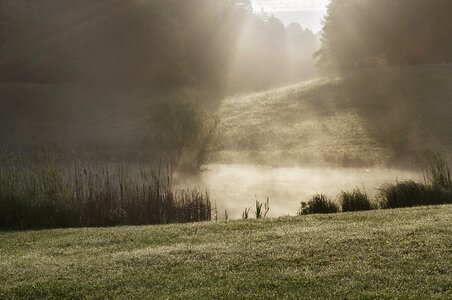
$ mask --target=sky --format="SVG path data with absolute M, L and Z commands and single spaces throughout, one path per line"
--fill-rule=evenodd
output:
M 329 0 L 252 0 L 253 7 L 257 11 L 264 9 L 267 13 L 271 13 L 280 19 L 287 25 L 292 22 L 297 22 L 304 27 L 317 32 L 321 30 L 321 23 L 328 4 Z

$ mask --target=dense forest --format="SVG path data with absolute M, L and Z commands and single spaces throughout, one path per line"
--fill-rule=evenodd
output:
M 0 71 L 1 81 L 16 82 L 49 82 L 90 81 L 127 84 L 173 89 L 177 87 L 188 86 L 220 94 L 248 89 L 257 89 L 313 75 L 314 63 L 312 55 L 318 48 L 318 38 L 310 31 L 294 23 L 286 28 L 280 20 L 271 16 L 258 16 L 253 14 L 250 0 L 225 0 L 221 1 L 201 0 L 180 1 L 174 0 L 118 0 L 38 1 L 19 0 L 0 2 Z
M 322 65 L 341 70 L 347 70 L 366 67 L 424 64 L 452 63 L 452 1 L 444 0 L 332 0 L 329 6 L 322 34 L 322 46 L 318 54 L 321 58 Z

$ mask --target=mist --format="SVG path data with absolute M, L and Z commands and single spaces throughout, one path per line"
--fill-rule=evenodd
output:
M 379 186 L 398 180 L 419 180 L 422 156 L 429 152 L 441 154 L 450 160 L 451 138 L 451 94 L 450 20 L 446 15 L 450 4 L 421 1 L 414 5 L 425 10 L 425 15 L 408 9 L 409 2 L 400 0 L 397 7 L 390 1 L 309 1 L 174 1 L 47 1 L 32 2 L 19 0 L 0 2 L 0 45 L 0 146 L 2 151 L 29 155 L 50 148 L 66 165 L 81 159 L 104 165 L 115 163 L 132 166 L 167 164 L 171 166 L 175 187 L 198 186 L 209 191 L 218 208 L 228 210 L 237 219 L 244 207 L 256 199 L 271 199 L 273 217 L 293 213 L 300 203 L 319 192 L 334 198 L 343 190 L 364 187 L 373 198 Z
M 244 208 L 254 207 L 256 201 L 264 202 L 268 197 L 270 205 L 269 217 L 296 215 L 301 202 L 320 192 L 334 199 L 342 192 L 350 189 L 350 186 L 364 189 L 370 196 L 375 197 L 378 193 L 378 188 L 388 182 L 412 180 L 422 180 L 422 175 L 414 171 L 392 169 L 340 168 L 277 167 L 247 164 L 219 164 L 217 165 L 210 165 L 208 169 L 199 176 L 194 177 L 180 176 L 175 175 L 175 185 L 182 187 L 197 184 L 208 187 L 212 198 L 216 200 L 214 204 L 219 212 L 218 219 L 224 219 L 224 211 L 226 210 L 230 218 L 240 218 Z
M 0 299 L 452 299 L 452 0 L 0 0 Z

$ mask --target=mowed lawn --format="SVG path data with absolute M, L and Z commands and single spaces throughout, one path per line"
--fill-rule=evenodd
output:
M 383 210 L 361 213 L 343 213 L 334 215 L 291 217 L 277 219 L 202 223 L 181 225 L 29 231 L 0 233 L 0 299 L 85 299 L 167 299 L 195 299 L 285 298 L 289 299 L 324 298 L 347 298 L 452 299 L 452 205 L 411 209 Z

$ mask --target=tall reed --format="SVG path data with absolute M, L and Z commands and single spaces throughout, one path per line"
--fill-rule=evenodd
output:
M 428 152 L 424 155 L 423 164 L 423 174 L 425 182 L 435 188 L 438 189 L 452 190 L 452 171 L 448 161 L 439 153 Z
M 269 200 L 269 198 L 268 197 L 265 203 L 263 203 L 259 202 L 256 198 L 256 206 L 255 213 L 256 219 L 266 218 L 267 215 L 270 209 Z
M 0 164 L 0 228 L 40 228 L 133 225 L 205 221 L 211 219 L 211 204 L 208 192 L 202 192 L 198 189 L 187 189 L 173 190 L 171 168 L 160 165 L 155 169 L 142 167 L 137 172 L 120 164 L 93 164 L 78 162 L 70 166 L 63 165 L 54 155 L 42 152 L 30 159 L 16 155 L 10 155 Z

